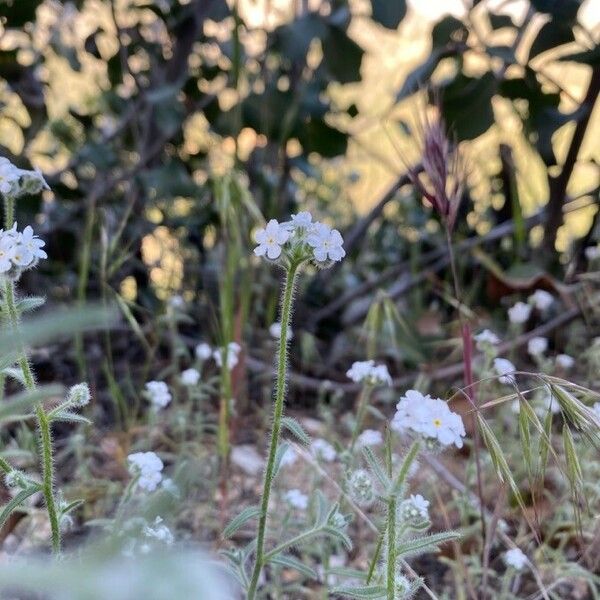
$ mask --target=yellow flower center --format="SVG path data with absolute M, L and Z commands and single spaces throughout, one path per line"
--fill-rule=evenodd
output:
M 434 426 L 440 428 L 442 424 L 442 420 L 438 418 L 437 418 L 433 420 L 433 422 Z

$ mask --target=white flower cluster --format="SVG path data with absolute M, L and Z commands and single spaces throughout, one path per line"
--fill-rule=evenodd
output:
M 363 383 L 369 385 L 392 385 L 392 380 L 386 365 L 376 365 L 372 359 L 368 361 L 357 361 L 353 363 L 351 368 L 347 371 L 346 375 L 353 381 L 357 383 Z
M 270 325 L 269 329 L 269 333 L 274 339 L 279 340 L 281 336 L 281 322 L 275 322 Z M 293 333 L 292 328 L 288 327 L 286 335 L 287 340 L 290 341 L 293 337 Z
M 301 212 L 292 216 L 289 222 L 280 223 L 275 219 L 271 219 L 265 227 L 256 232 L 255 239 L 258 245 L 254 250 L 255 255 L 267 258 L 274 261 L 283 257 L 300 262 L 307 260 L 312 260 L 319 266 L 327 266 L 344 258 L 343 239 L 339 231 L 321 222 L 313 222 L 311 213 Z
M 575 364 L 575 360 L 572 356 L 565 354 L 558 354 L 556 357 L 556 365 L 561 368 L 567 370 L 572 368 Z
M 381 445 L 383 442 L 383 437 L 381 432 L 374 430 L 370 429 L 366 429 L 358 436 L 356 441 L 359 448 L 364 447 Z
M 36 266 L 40 259 L 48 258 L 46 252 L 42 249 L 45 244 L 45 242 L 37 237 L 30 226 L 26 226 L 22 233 L 18 231 L 16 222 L 10 230 L 0 230 L 0 273 L 16 279 L 22 271 Z
M 425 522 L 429 521 L 429 515 L 428 508 L 430 503 L 420 494 L 412 495 L 401 504 L 399 508 L 401 518 L 407 523 L 413 525 L 419 525 Z
M 225 363 L 229 371 L 233 370 L 239 361 L 239 355 L 241 351 L 241 346 L 235 342 L 230 342 L 225 349 Z M 222 369 L 223 363 L 223 348 L 218 348 L 213 351 L 213 357 L 218 367 Z
M 528 342 L 527 348 L 529 354 L 533 357 L 539 357 L 545 353 L 548 347 L 548 339 L 540 336 L 536 336 L 531 338 Z
M 504 559 L 507 566 L 520 570 L 527 564 L 528 560 L 526 556 L 520 549 L 515 547 L 507 551 L 504 556 Z
M 514 324 L 522 324 L 526 322 L 529 318 L 532 310 L 532 306 L 523 302 L 518 302 L 514 305 L 508 309 L 508 317 L 510 322 Z
M 195 355 L 197 359 L 201 361 L 205 361 L 211 358 L 213 351 L 210 345 L 205 342 L 202 342 L 195 346 Z
M 166 406 L 170 403 L 172 398 L 166 383 L 162 381 L 151 381 L 146 383 L 145 388 L 145 394 L 148 399 L 156 410 L 167 407 Z
M 483 351 L 492 346 L 494 346 L 500 343 L 499 337 L 493 332 L 488 329 L 484 329 L 479 333 L 474 336 L 476 343 L 478 349 Z
M 554 301 L 554 297 L 548 292 L 544 290 L 537 289 L 533 294 L 529 296 L 528 301 L 531 304 L 538 310 L 541 312 L 545 311 L 550 307 Z
M 194 368 L 190 368 L 183 371 L 180 375 L 180 380 L 183 386 L 193 387 L 199 383 L 200 377 L 200 372 Z
M 153 452 L 139 452 L 128 455 L 128 461 L 130 465 L 130 471 L 135 475 L 139 475 L 138 484 L 140 488 L 146 491 L 151 492 L 155 490 L 161 481 L 162 477 L 161 472 L 164 466 L 162 460 Z
M 466 434 L 462 418 L 450 410 L 447 403 L 440 399 L 435 399 L 416 390 L 409 390 L 400 400 L 396 406 L 397 410 L 390 427 L 401 433 L 410 431 L 424 437 L 433 448 L 454 445 L 460 449 L 463 444 L 462 439 Z
M 507 359 L 501 358 L 495 358 L 494 361 L 494 368 L 496 372 L 499 376 L 499 381 L 504 384 L 511 385 L 515 383 L 514 375 L 512 375 L 516 370 L 515 366 L 512 362 Z
M 4 157 L 0 157 L 0 193 L 6 196 L 15 198 L 22 194 L 37 194 L 44 189 L 49 189 L 48 186 L 39 170 L 24 170 L 17 167 Z
M 288 504 L 294 508 L 301 510 L 305 510 L 308 506 L 308 496 L 304 494 L 298 489 L 291 489 L 284 494 L 284 498 Z

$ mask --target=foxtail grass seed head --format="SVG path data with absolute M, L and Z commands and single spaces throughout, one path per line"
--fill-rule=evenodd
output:
M 544 312 L 552 305 L 554 301 L 554 297 L 548 292 L 544 290 L 538 289 L 533 294 L 529 296 L 528 300 L 529 304 L 533 305 L 539 312 Z
M 291 221 L 280 223 L 275 219 L 271 219 L 264 228 L 258 230 L 255 234 L 255 240 L 258 245 L 254 250 L 254 254 L 277 263 L 287 269 L 293 264 L 297 265 L 309 261 L 318 267 L 325 268 L 344 258 L 343 239 L 339 231 L 330 227 L 324 223 L 313 221 L 311 213 L 303 212 L 291 216 Z
M 151 381 L 146 383 L 145 388 L 145 395 L 155 410 L 163 409 L 171 402 L 172 398 L 171 394 L 166 383 L 162 381 Z
M 548 348 L 548 339 L 544 337 L 537 336 L 531 338 L 528 342 L 527 349 L 529 354 L 533 357 L 539 357 L 545 353 Z
M 230 342 L 225 348 L 225 364 L 227 365 L 227 369 L 231 371 L 236 367 L 239 361 L 239 355 L 241 351 L 241 346 L 236 342 Z M 219 369 L 223 367 L 223 348 L 216 348 L 213 352 L 213 357 Z
M 515 382 L 515 377 L 511 374 L 515 373 L 516 369 L 515 365 L 507 359 L 501 358 L 496 358 L 493 362 L 494 369 L 499 377 L 498 378 L 501 383 L 508 385 L 513 385 Z
M 203 362 L 211 358 L 213 354 L 213 350 L 210 345 L 204 342 L 202 342 L 195 346 L 195 355 L 197 359 Z
M 310 449 L 312 454 L 319 460 L 326 462 L 332 462 L 337 458 L 337 454 L 334 448 L 330 443 L 325 440 L 321 438 L 317 438 L 312 441 Z
M 518 302 L 508 309 L 508 315 L 509 321 L 513 324 L 523 324 L 527 322 L 531 314 L 532 306 L 523 302 Z
M 358 361 L 354 362 L 346 374 L 353 382 L 376 386 L 385 385 L 392 386 L 392 380 L 386 365 L 376 365 L 372 359 L 367 361 Z
M 150 492 L 155 491 L 162 479 L 162 471 L 164 466 L 162 461 L 155 452 L 139 452 L 128 455 L 128 462 L 130 466 L 130 472 L 134 475 L 139 477 L 137 484 L 141 489 Z
M 349 484 L 349 493 L 352 499 L 360 506 L 368 506 L 375 500 L 375 493 L 374 484 L 370 475 L 365 469 L 360 469 L 355 471 L 350 475 Z
M 521 570 L 525 567 L 528 562 L 527 556 L 518 548 L 513 548 L 504 553 L 504 560 L 507 566 L 513 568 L 517 570 Z
M 80 383 L 71 387 L 68 392 L 67 398 L 67 402 L 71 405 L 75 407 L 83 407 L 90 403 L 91 398 L 91 394 L 87 383 Z
M 466 434 L 462 418 L 450 410 L 447 403 L 440 399 L 434 399 L 416 390 L 408 390 L 398 403 L 396 407 L 397 411 L 391 423 L 392 428 L 401 433 L 410 432 L 424 438 L 429 448 L 433 450 L 453 445 L 459 448 L 463 445 L 462 439 Z
M 298 489 L 292 489 L 287 491 L 284 495 L 284 499 L 290 506 L 299 510 L 305 510 L 308 506 L 308 496 L 304 494 Z
M 198 370 L 194 368 L 190 368 L 183 371 L 180 376 L 180 380 L 183 386 L 192 387 L 198 385 L 200 378 L 200 374 Z
M 368 446 L 378 446 L 383 444 L 383 437 L 381 432 L 374 430 L 370 429 L 366 429 L 358 436 L 356 442 L 358 447 L 360 448 Z

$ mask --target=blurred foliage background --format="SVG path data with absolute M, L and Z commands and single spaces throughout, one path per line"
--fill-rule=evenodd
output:
M 66 369 L 103 365 L 109 383 L 121 382 L 160 355 L 164 341 L 155 317 L 176 293 L 189 305 L 189 318 L 178 325 L 187 339 L 244 340 L 255 349 L 244 364 L 257 371 L 270 363 L 268 347 L 262 357 L 260 328 L 277 320 L 277 272 L 260 267 L 251 257 L 251 230 L 266 218 L 286 218 L 292 212 L 309 209 L 343 230 L 350 260 L 326 275 L 314 272 L 300 292 L 295 325 L 299 330 L 294 360 L 311 375 L 343 380 L 348 355 L 365 356 L 358 327 L 368 314 L 372 328 L 367 350 L 396 360 L 402 369 L 431 359 L 429 340 L 443 338 L 442 317 L 453 313 L 445 286 L 447 260 L 438 218 L 412 189 L 406 166 L 419 167 L 423 123 L 435 103 L 464 155 L 469 175 L 456 236 L 467 301 L 491 313 L 505 295 L 539 286 L 557 288 L 583 267 L 585 246 L 597 240 L 600 109 L 594 108 L 600 86 L 600 6 L 591 0 L 481 0 L 413 2 L 399 0 L 0 0 L 0 153 L 20 165 L 41 167 L 52 189 L 43 199 L 24 199 L 18 210 L 28 212 L 48 244 L 51 261 L 27 277 L 26 287 L 44 291 L 54 304 L 99 300 L 119 304 L 124 316 L 122 331 L 111 329 L 84 347 L 80 339 Z M 113 364 L 113 352 L 127 360 Z

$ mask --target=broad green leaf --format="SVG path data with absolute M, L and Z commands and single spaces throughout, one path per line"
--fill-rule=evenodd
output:
M 245 508 L 242 512 L 233 519 L 230 522 L 224 529 L 222 534 L 223 538 L 229 538 L 249 521 L 259 517 L 261 513 L 259 506 L 250 506 Z

